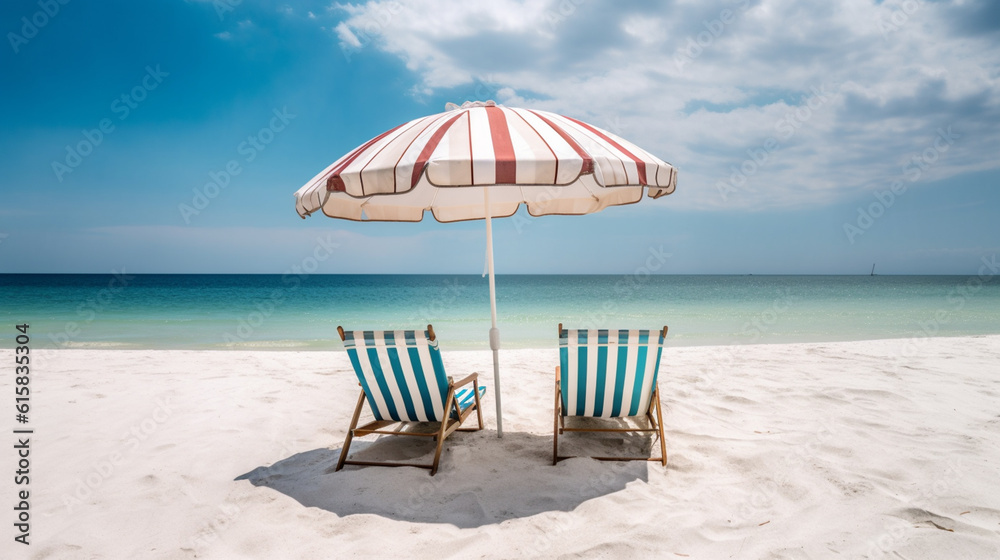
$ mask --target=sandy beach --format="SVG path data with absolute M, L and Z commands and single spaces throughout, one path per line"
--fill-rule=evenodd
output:
M 1000 335 L 959 338 L 666 349 L 660 373 L 669 460 L 666 469 L 654 463 L 603 463 L 580 457 L 551 466 L 552 384 L 557 350 L 503 350 L 504 439 L 496 439 L 492 378 L 484 374 L 486 430 L 449 437 L 436 477 L 424 470 L 351 467 L 332 473 L 357 396 L 357 383 L 344 352 L 250 352 L 146 350 L 57 350 L 41 357 L 33 372 L 31 547 L 3 546 L 17 557 L 42 558 L 687 558 L 996 558 L 1000 553 Z M 363 439 L 354 447 L 360 455 L 426 459 L 434 452 L 427 442 Z M 450 352 L 443 342 L 445 364 L 452 376 L 491 371 L 489 352 Z M 585 435 L 566 439 L 567 449 L 623 443 L 587 440 Z M 11 502 L 15 489 L 7 476 L 5 497 Z

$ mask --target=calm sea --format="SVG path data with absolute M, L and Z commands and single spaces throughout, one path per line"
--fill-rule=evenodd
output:
M 40 348 L 283 349 L 322 350 L 341 349 L 336 326 L 352 329 L 418 328 L 432 322 L 445 349 L 488 349 L 489 307 L 487 279 L 478 276 L 394 275 L 317 275 L 298 277 L 267 275 L 0 275 L 0 340 L 5 348 L 13 344 L 16 324 L 29 323 L 33 344 Z M 668 325 L 672 345 L 703 345 L 827 341 L 985 334 L 1000 334 L 1000 281 L 961 276 L 594 276 L 501 275 L 496 279 L 499 321 L 504 348 L 555 347 L 558 322 L 571 327 L 654 328 Z

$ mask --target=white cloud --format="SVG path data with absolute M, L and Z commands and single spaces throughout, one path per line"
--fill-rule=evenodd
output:
M 947 2 L 846 0 L 808 4 L 787 0 L 662 3 L 618 3 L 614 5 L 578 0 L 534 1 L 502 0 L 486 3 L 416 0 L 412 2 L 372 1 L 362 5 L 335 5 L 348 17 L 336 28 L 343 47 L 380 49 L 398 56 L 418 77 L 413 90 L 420 95 L 451 89 L 473 96 L 484 92 L 484 76 L 488 76 L 486 92 L 510 105 L 526 105 L 580 117 L 627 137 L 681 168 L 679 189 L 670 203 L 696 207 L 761 208 L 825 203 L 846 195 L 884 187 L 905 175 L 905 167 L 935 144 L 939 129 L 951 126 L 956 138 L 920 175 L 919 182 L 1000 165 L 996 155 L 1000 140 L 1000 55 L 995 32 L 971 32 L 969 7 Z
M 336 26 L 335 31 L 341 42 L 342 48 L 346 47 L 351 48 L 361 48 L 361 41 L 356 37 L 347 24 L 341 22 Z

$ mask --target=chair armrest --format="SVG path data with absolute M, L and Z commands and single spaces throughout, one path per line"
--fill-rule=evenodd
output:
M 478 373 L 473 373 L 458 381 L 453 381 L 453 387 L 459 387 L 470 383 L 475 383 L 478 378 Z
M 555 371 L 555 381 L 557 385 L 560 383 L 561 370 L 561 366 L 556 366 Z

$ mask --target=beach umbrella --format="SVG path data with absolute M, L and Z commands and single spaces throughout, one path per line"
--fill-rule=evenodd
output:
M 531 216 L 592 214 L 609 206 L 637 203 L 645 194 L 654 199 L 674 192 L 677 173 L 674 167 L 616 135 L 576 119 L 544 111 L 503 106 L 490 101 L 447 104 L 445 112 L 416 119 L 378 135 L 335 161 L 295 193 L 297 213 L 304 218 L 319 210 L 328 217 L 358 221 L 420 222 L 428 210 L 439 223 L 484 219 L 492 326 L 488 334 L 493 357 L 498 436 L 502 437 L 502 427 L 499 358 L 500 338 L 497 323 L 491 218 L 511 217 L 523 203 Z

